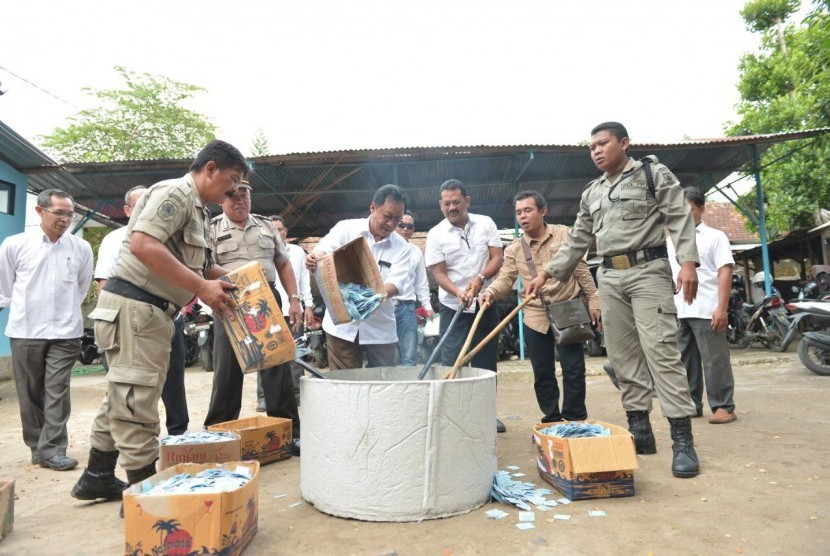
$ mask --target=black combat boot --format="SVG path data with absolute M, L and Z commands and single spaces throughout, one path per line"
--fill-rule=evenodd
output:
M 695 451 L 691 425 L 691 417 L 683 418 L 668 418 L 671 430 L 671 437 L 673 441 L 673 449 L 672 472 L 674 477 L 683 478 L 690 478 L 699 475 L 699 462 Z
M 656 454 L 656 443 L 651 426 L 648 411 L 626 411 L 629 425 L 628 431 L 634 436 L 636 454 Z
M 119 455 L 119 451 L 105 452 L 91 448 L 89 456 L 88 466 L 72 490 L 71 495 L 75 498 L 81 500 L 91 500 L 104 499 L 109 501 L 120 499 L 123 491 L 128 485 L 115 476 L 115 470 L 117 459 Z
M 127 470 L 128 486 L 138 483 L 151 477 L 156 474 L 156 459 L 150 464 L 137 470 Z M 121 509 L 119 514 L 122 519 L 124 516 L 124 506 L 122 501 Z

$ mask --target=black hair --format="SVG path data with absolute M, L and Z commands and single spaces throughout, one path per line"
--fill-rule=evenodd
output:
M 449 179 L 442 183 L 439 190 L 439 194 L 445 191 L 450 190 L 456 190 L 460 191 L 462 196 L 466 198 L 467 194 L 464 184 L 460 180 L 454 179 Z
M 74 201 L 71 195 L 59 189 L 46 189 L 39 193 L 37 197 L 37 206 L 44 208 L 48 208 L 52 206 L 52 196 L 56 197 L 69 199 L 74 205 Z
M 590 135 L 592 136 L 602 131 L 607 131 L 616 137 L 618 141 L 629 137 L 627 130 L 620 122 L 608 121 L 599 124 L 592 129 Z
M 244 177 L 248 173 L 249 167 L 247 161 L 240 151 L 230 144 L 221 140 L 215 140 L 208 143 L 197 155 L 189 169 L 190 172 L 202 170 L 208 162 L 213 161 L 219 170 L 223 170 L 229 168 L 237 168 L 241 170 Z
M 702 208 L 705 204 L 705 196 L 702 191 L 698 188 L 693 186 L 688 187 L 684 188 L 684 197 L 688 200 L 692 202 L 697 208 Z
M 413 212 L 407 209 L 404 214 L 406 216 L 410 216 L 412 219 L 414 224 L 416 220 L 415 216 Z
M 378 207 L 384 204 L 390 197 L 393 202 L 402 202 L 404 205 L 404 209 L 406 209 L 407 203 L 407 198 L 403 191 L 399 186 L 392 184 L 388 184 L 379 188 L 373 196 L 373 201 Z
M 548 205 L 546 201 L 542 195 L 536 191 L 530 190 L 525 190 L 527 191 L 522 191 L 516 194 L 513 199 L 514 204 L 519 201 L 529 198 L 533 199 L 538 209 L 540 210 L 547 207 Z
M 283 217 L 280 215 L 273 215 L 268 218 L 272 221 L 278 221 L 283 223 L 283 225 L 285 225 L 285 221 Z

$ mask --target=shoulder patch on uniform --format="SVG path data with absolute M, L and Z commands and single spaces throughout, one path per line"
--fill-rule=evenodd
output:
M 670 170 L 664 166 L 658 168 L 658 172 L 667 186 L 672 186 L 680 183 Z
M 179 209 L 174 203 L 168 200 L 162 202 L 157 210 L 157 216 L 163 220 L 168 221 L 172 220 L 176 215 L 178 213 Z

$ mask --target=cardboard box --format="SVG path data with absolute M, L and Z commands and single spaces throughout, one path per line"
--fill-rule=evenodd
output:
M 14 521 L 14 499 L 15 501 L 14 487 L 15 481 L 12 479 L 0 479 L 0 541 L 7 536 L 13 531 Z
M 229 292 L 239 306 L 229 318 L 221 319 L 243 373 L 248 373 L 263 370 L 294 359 L 296 347 L 292 333 L 286 322 L 261 266 L 258 262 L 251 262 L 220 278 L 238 286 L 237 290 Z
M 258 523 L 259 462 L 232 462 L 227 464 L 180 464 L 163 471 L 144 481 L 128 488 L 124 493 L 125 554 L 152 554 L 181 555 L 203 553 L 203 546 L 212 554 L 239 555 L 256 534 Z M 212 468 L 223 468 L 234 470 L 241 467 L 247 468 L 253 476 L 247 483 L 235 491 L 158 495 L 141 494 L 142 486 L 154 485 L 176 474 L 187 473 L 194 475 L 202 470 Z
M 318 260 L 314 275 L 328 312 L 335 324 L 341 324 L 351 322 L 340 292 L 339 283 L 352 283 L 366 286 L 385 296 L 386 291 L 380 273 L 378 265 L 365 238 L 359 237 Z
M 213 442 L 170 445 L 161 444 L 159 457 L 161 470 L 183 463 L 221 463 L 242 460 L 241 453 L 241 439 L 237 433 L 234 439 L 229 439 Z
M 580 438 L 562 438 L 540 434 L 538 431 L 552 425 L 552 423 L 535 424 L 533 437 L 537 452 L 537 466 L 540 476 L 571 500 L 633 496 L 634 490 L 633 471 L 638 468 L 633 436 L 624 428 L 611 424 L 588 419 L 587 423 L 601 425 L 611 431 L 611 436 Z
M 256 459 L 262 464 L 284 459 L 290 457 L 293 442 L 292 425 L 292 420 L 288 419 L 262 416 L 256 416 L 212 425 L 207 428 L 212 431 L 234 431 L 241 437 L 241 456 L 243 460 Z

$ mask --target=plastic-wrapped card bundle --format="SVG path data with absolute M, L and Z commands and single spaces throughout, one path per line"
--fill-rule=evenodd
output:
M 538 429 L 538 432 L 544 435 L 555 436 L 561 438 L 580 438 L 606 436 L 611 436 L 611 431 L 601 425 L 583 422 L 567 422 Z
M 233 431 L 192 431 L 182 435 L 166 436 L 160 439 L 160 449 L 159 456 L 161 469 L 166 469 L 177 464 L 188 463 L 219 463 L 241 460 L 241 440 L 240 435 Z
M 155 484 L 142 483 L 141 494 L 151 495 L 192 493 L 201 492 L 231 492 L 240 488 L 248 482 L 253 476 L 248 468 L 240 467 L 233 470 L 219 468 L 202 470 L 194 475 L 187 473 L 178 474 Z
M 198 432 L 187 432 L 181 435 L 170 435 L 163 437 L 160 441 L 161 445 L 205 444 L 206 443 L 221 442 L 231 440 L 235 440 L 239 438 L 237 434 L 230 432 L 196 431 Z
M 350 318 L 355 321 L 361 321 L 367 319 L 381 304 L 386 297 L 376 292 L 371 288 L 357 284 L 350 283 L 348 284 L 338 283 L 342 298 L 345 306 Z

